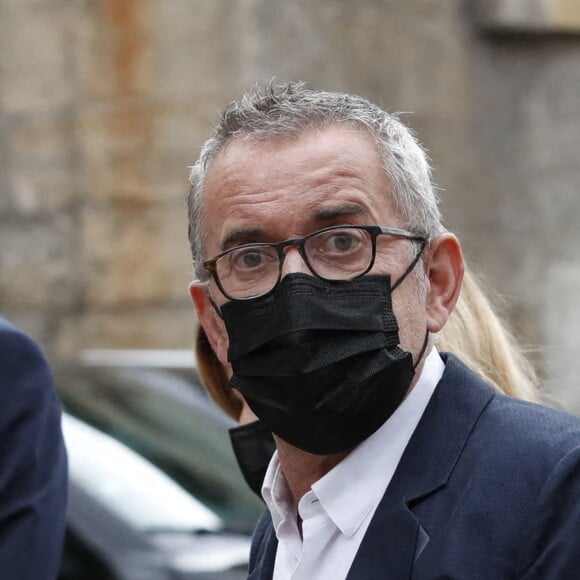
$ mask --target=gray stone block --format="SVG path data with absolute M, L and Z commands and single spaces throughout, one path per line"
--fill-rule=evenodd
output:
M 78 227 L 73 216 L 58 214 L 46 218 L 2 220 L 0 224 L 0 303 L 13 307 L 41 307 L 49 310 L 53 308 L 74 307 L 77 302 L 80 282 L 77 259 L 78 243 L 77 244 Z
M 64 108 L 72 104 L 75 94 L 75 85 L 71 75 L 72 69 L 71 64 L 75 48 L 69 44 L 74 9 L 61 2 L 55 4 L 43 3 L 39 5 L 23 4 L 9 8 L 3 7 L 0 20 L 0 75 L 2 86 L 0 93 L 0 105 L 5 113 L 33 113 Z
M 84 258 L 82 269 L 86 304 L 102 307 L 141 305 L 157 305 L 174 301 L 188 301 L 188 285 L 191 279 L 189 250 L 187 246 L 186 221 L 185 210 L 181 207 L 168 207 L 161 205 L 144 206 L 127 204 L 106 209 L 86 207 L 82 214 L 82 250 Z
M 80 193 L 80 188 L 77 182 L 76 166 L 77 156 L 74 123 L 69 115 L 48 113 L 33 115 L 13 115 L 6 124 L 3 161 L 4 176 L 4 194 L 0 203 L 0 211 L 11 211 L 24 216 L 60 211 L 72 206 Z

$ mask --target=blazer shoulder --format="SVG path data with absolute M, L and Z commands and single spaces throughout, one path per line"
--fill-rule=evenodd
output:
M 504 395 L 494 390 L 454 356 L 448 354 L 443 356 L 447 366 L 441 385 L 443 399 L 454 401 L 453 408 L 454 413 L 466 406 L 473 407 L 471 416 L 475 418 L 466 441 L 465 452 L 474 451 L 479 466 L 510 471 L 510 466 L 518 466 L 541 478 L 551 471 L 561 458 L 580 444 L 580 419 L 562 411 Z M 450 420 L 450 412 L 445 416 Z M 481 411 L 476 414 L 473 409 Z
M 482 417 L 483 424 L 493 428 L 497 433 L 496 437 L 503 439 L 502 446 L 507 447 L 518 447 L 531 457 L 545 456 L 555 463 L 563 456 L 580 445 L 580 418 L 560 410 L 506 396 L 498 393 L 491 402 Z
M 28 335 L 5 319 L 0 316 L 0 399 L 15 396 L 15 393 L 21 394 L 38 395 L 39 391 L 52 394 L 54 390 L 54 383 L 50 367 L 39 345 Z
M 29 335 L 6 319 L 0 316 L 0 352 L 3 362 L 7 362 L 9 359 L 8 355 L 17 352 L 25 352 L 31 355 L 43 358 L 43 355 L 39 346 Z

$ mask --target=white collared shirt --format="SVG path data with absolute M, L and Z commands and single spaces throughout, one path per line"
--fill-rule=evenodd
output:
M 444 371 L 444 363 L 434 347 L 427 357 L 420 377 L 408 396 L 385 423 L 312 487 L 301 499 L 296 510 L 276 452 L 269 465 L 262 489 L 262 494 L 270 512 L 278 541 L 273 580 L 341 580 L 345 579 L 376 509 L 390 482 L 406 447 Z M 302 521 L 302 539 L 297 526 L 297 511 Z

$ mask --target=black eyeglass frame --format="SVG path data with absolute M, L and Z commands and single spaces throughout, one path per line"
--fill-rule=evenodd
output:
M 300 238 L 292 238 L 275 243 L 263 242 L 248 243 L 230 248 L 203 262 L 203 267 L 214 280 L 219 289 L 226 298 L 235 301 L 243 301 L 267 295 L 277 287 L 281 280 L 283 264 L 286 255 L 284 249 L 289 246 L 298 246 L 300 255 L 314 276 L 320 279 L 330 281 L 346 281 L 358 279 L 368 273 L 374 265 L 376 257 L 376 241 L 379 235 L 388 235 L 420 243 L 420 248 L 417 256 L 421 254 L 427 244 L 427 238 L 400 228 L 372 225 L 339 225 L 322 228 Z M 338 280 L 321 276 L 314 270 L 309 261 L 305 249 L 305 244 L 308 239 L 327 232 L 342 229 L 354 229 L 363 230 L 369 233 L 371 237 L 372 255 L 368 266 L 363 272 L 344 280 Z M 272 288 L 263 294 L 255 295 L 244 298 L 233 297 L 225 291 L 217 273 L 217 262 L 223 257 L 233 252 L 241 249 L 255 247 L 269 247 L 275 249 L 278 255 L 279 270 L 278 277 Z

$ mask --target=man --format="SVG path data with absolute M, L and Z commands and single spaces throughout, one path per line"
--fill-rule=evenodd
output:
M 409 131 L 396 118 L 357 96 L 311 91 L 300 83 L 263 86 L 228 106 L 192 170 L 189 198 L 190 238 L 198 281 L 189 286 L 200 322 L 217 357 L 232 373 L 231 383 L 275 437 L 277 448 L 261 489 L 268 508 L 256 528 L 250 561 L 250 579 L 365 580 L 392 578 L 525 579 L 576 578 L 580 567 L 580 422 L 573 417 L 499 395 L 453 356 L 437 353 L 436 340 L 456 302 L 464 273 L 459 240 L 443 229 L 426 156 Z
M 0 316 L 0 579 L 5 580 L 55 580 L 59 569 L 64 533 L 67 486 L 67 464 L 60 423 L 60 410 L 48 365 L 36 344 L 27 336 Z

